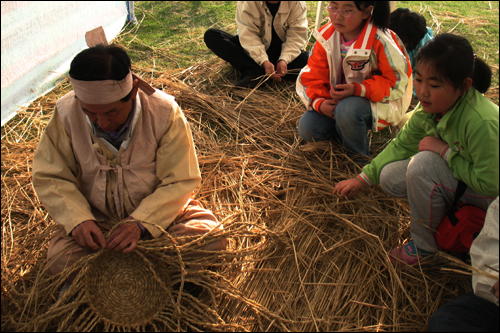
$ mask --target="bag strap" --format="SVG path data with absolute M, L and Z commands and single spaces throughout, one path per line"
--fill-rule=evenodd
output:
M 448 210 L 447 214 L 446 214 L 450 222 L 453 226 L 457 225 L 459 221 L 455 214 L 459 209 L 458 203 L 460 199 L 466 191 L 467 185 L 463 182 L 459 180 L 458 183 L 457 187 L 454 201 L 451 208 Z
M 453 203 L 453 207 L 458 207 L 458 203 L 460 199 L 463 195 L 465 193 L 467 186 L 464 182 L 459 180 L 458 183 L 456 191 L 455 198 Z

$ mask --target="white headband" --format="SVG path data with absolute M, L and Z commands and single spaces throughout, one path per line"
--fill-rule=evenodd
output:
M 76 96 L 81 101 L 88 104 L 106 104 L 118 101 L 126 96 L 131 92 L 133 85 L 133 79 L 132 74 L 130 71 L 123 80 L 118 81 L 114 80 L 88 81 L 77 80 L 70 77 L 71 83 Z

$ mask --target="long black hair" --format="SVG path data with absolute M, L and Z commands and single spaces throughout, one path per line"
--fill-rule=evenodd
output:
M 437 76 L 453 85 L 455 89 L 465 89 L 465 78 L 472 78 L 472 85 L 475 89 L 484 94 L 490 88 L 492 72 L 489 66 L 481 59 L 476 56 L 471 45 L 466 38 L 452 34 L 447 33 L 443 33 L 436 36 L 422 47 L 417 56 L 418 63 L 429 65 L 435 72 Z
M 99 45 L 86 49 L 77 54 L 71 63 L 69 74 L 71 78 L 83 81 L 90 81 L 113 80 L 119 81 L 125 78 L 131 69 L 131 60 L 127 53 L 120 47 L 112 45 L 100 45 Z M 131 96 L 130 93 L 120 101 L 127 102 Z
M 389 1 L 354 1 L 355 5 L 356 5 L 357 9 L 362 11 L 371 5 L 373 6 L 373 9 L 370 22 L 379 28 L 384 31 L 389 27 L 390 17 L 390 8 Z

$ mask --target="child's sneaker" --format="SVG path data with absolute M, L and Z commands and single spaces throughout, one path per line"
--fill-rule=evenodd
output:
M 390 258 L 394 261 L 402 264 L 411 265 L 415 264 L 423 259 L 434 255 L 434 253 L 422 250 L 417 249 L 413 241 L 411 241 L 404 245 L 398 247 L 390 251 Z

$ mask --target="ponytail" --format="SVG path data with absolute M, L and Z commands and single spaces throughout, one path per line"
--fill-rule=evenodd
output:
M 488 65 L 481 59 L 476 57 L 475 61 L 474 70 L 472 76 L 472 86 L 477 90 L 483 94 L 487 92 L 491 84 L 492 71 Z
M 489 88 L 491 84 L 492 71 L 486 63 L 481 59 L 476 57 L 471 45 L 466 38 L 460 36 L 447 33 L 442 33 L 433 38 L 420 49 L 416 59 L 418 63 L 426 63 L 432 67 L 437 76 L 453 85 L 455 89 L 465 90 L 465 81 L 468 77 L 472 79 L 472 85 L 475 89 L 484 94 Z
M 371 5 L 373 6 L 372 14 L 371 17 L 370 22 L 385 32 L 389 26 L 390 20 L 390 8 L 389 1 L 354 1 L 355 4 L 358 10 L 364 10 Z

